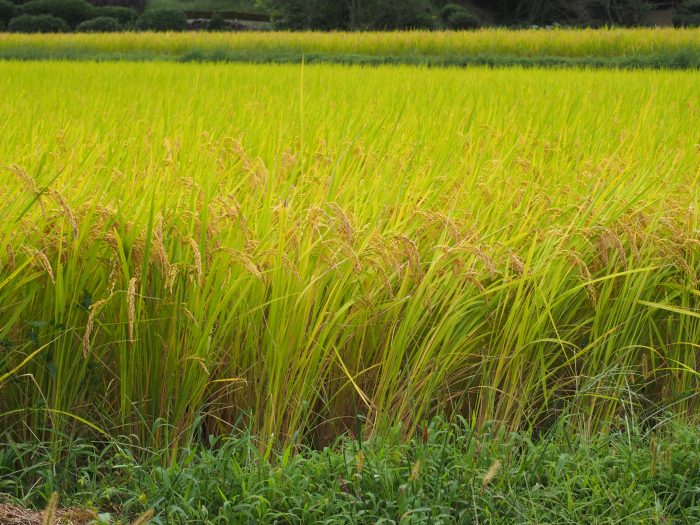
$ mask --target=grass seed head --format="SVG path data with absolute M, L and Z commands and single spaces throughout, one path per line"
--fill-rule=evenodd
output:
M 484 494 L 486 486 L 494 479 L 498 472 L 501 466 L 501 461 L 497 459 L 491 465 L 484 475 L 482 482 L 482 488 L 481 492 Z
M 42 525 L 55 525 L 56 521 L 56 516 L 58 505 L 59 500 L 59 496 L 57 492 L 53 492 L 50 497 L 47 504 L 43 514 Z
M 127 295 L 128 317 L 128 324 L 129 340 L 132 344 L 134 341 L 135 310 L 135 304 L 136 288 L 137 278 L 133 276 L 130 280 Z

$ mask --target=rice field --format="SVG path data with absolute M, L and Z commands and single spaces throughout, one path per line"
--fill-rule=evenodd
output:
M 141 33 L 83 34 L 0 34 L 0 55 L 6 58 L 67 57 L 101 57 L 143 59 L 151 57 L 188 59 L 204 56 L 219 60 L 232 56 L 238 59 L 254 60 L 261 57 L 276 58 L 292 55 L 322 56 L 331 59 L 339 56 L 384 58 L 398 60 L 421 60 L 448 61 L 470 56 L 535 58 L 540 57 L 556 57 L 572 59 L 599 59 L 628 58 L 643 59 L 647 57 L 669 56 L 696 57 L 700 46 L 700 29 L 643 28 L 635 29 L 593 29 L 519 30 L 490 28 L 473 31 L 338 32 L 313 32 Z
M 507 429 L 542 430 L 562 415 L 573 430 L 592 432 L 613 428 L 632 415 L 697 421 L 700 383 L 699 198 L 700 144 L 699 72 L 384 68 L 144 63 L 0 62 L 0 269 L 0 415 L 3 427 L 19 437 L 53 437 L 56 431 L 85 435 L 132 434 L 153 447 L 176 446 L 195 435 L 223 433 L 244 421 L 263 441 L 261 448 L 304 441 L 321 444 L 361 422 L 368 432 L 400 425 L 408 432 L 434 415 L 461 415 L 478 426 L 490 420 Z M 128 34 L 98 41 L 105 45 L 137 38 Z M 698 33 L 678 32 L 679 40 Z

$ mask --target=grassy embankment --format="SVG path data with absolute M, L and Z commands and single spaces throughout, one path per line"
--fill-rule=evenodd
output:
M 64 440 L 59 452 L 54 445 L 15 444 L 5 449 L 0 461 L 0 489 L 12 506 L 3 508 L 0 494 L 0 519 L 19 504 L 43 509 L 52 490 L 61 494 L 62 515 L 72 517 L 74 525 L 84 525 L 94 516 L 90 508 L 112 513 L 112 519 L 128 524 L 152 507 L 155 511 L 154 524 L 280 524 L 450 524 L 490 523 L 500 525 L 544 523 L 602 524 L 633 523 L 697 523 L 700 519 L 700 437 L 696 427 L 669 424 L 655 430 L 623 425 L 619 432 L 586 438 L 558 428 L 536 440 L 521 434 L 497 433 L 489 425 L 474 431 L 466 421 L 450 426 L 436 423 L 407 443 L 394 431 L 365 441 L 348 439 L 322 450 L 298 449 L 262 454 L 255 439 L 245 431 L 207 445 L 195 444 L 180 453 L 174 463 L 165 451 L 144 449 L 136 441 L 123 438 L 98 447 L 80 440 Z

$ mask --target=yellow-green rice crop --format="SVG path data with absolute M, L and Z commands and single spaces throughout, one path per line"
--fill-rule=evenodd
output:
M 219 433 L 243 417 L 270 443 L 306 436 L 322 441 L 365 415 L 370 429 L 401 422 L 408 429 L 433 413 L 462 414 L 478 423 L 495 419 L 510 428 L 546 426 L 553 416 L 566 413 L 572 426 L 606 429 L 628 414 L 697 416 L 700 354 L 698 176 L 700 172 L 700 74 L 693 72 L 608 72 L 295 66 L 47 63 L 0 63 L 0 341 L 0 411 L 4 427 L 28 434 L 48 428 L 134 432 L 156 444 L 177 443 L 196 427 Z
M 233 52 L 245 52 L 252 56 L 291 53 L 322 54 L 341 54 L 398 57 L 449 57 L 469 55 L 504 55 L 522 57 L 553 56 L 566 57 L 599 57 L 640 56 L 700 50 L 700 29 L 648 29 L 526 30 L 488 29 L 461 32 L 439 31 L 323 33 L 301 32 L 176 33 L 55 34 L 43 35 L 0 34 L 0 52 L 47 53 L 60 56 L 66 53 L 89 52 L 93 54 L 184 56 L 191 53 L 211 54 Z

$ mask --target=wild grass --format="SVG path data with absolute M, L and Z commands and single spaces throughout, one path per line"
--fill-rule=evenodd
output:
M 377 61 L 464 65 L 473 63 L 492 64 L 512 63 L 547 65 L 550 61 L 556 64 L 581 63 L 594 66 L 598 63 L 614 67 L 632 66 L 641 67 L 648 63 L 661 67 L 699 67 L 700 29 L 684 29 L 639 28 L 641 29 L 532 30 L 487 29 L 461 32 L 439 31 L 322 33 L 304 32 L 172 33 L 63 34 L 41 35 L 0 34 L 0 56 L 6 58 L 96 58 L 127 59 L 265 61 L 299 61 L 302 55 L 316 60 L 373 63 Z
M 154 510 L 153 524 L 203 523 L 262 524 L 289 523 L 367 524 L 378 523 L 426 524 L 483 523 L 506 524 L 559 523 L 595 524 L 638 523 L 694 523 L 700 520 L 700 436 L 696 428 L 667 422 L 661 428 L 643 430 L 636 424 L 610 434 L 598 434 L 591 438 L 566 434 L 565 425 L 557 426 L 537 441 L 524 434 L 499 432 L 489 425 L 476 430 L 463 420 L 450 425 L 435 421 L 405 441 L 399 428 L 366 441 L 347 437 L 320 451 L 303 447 L 276 452 L 266 459 L 260 451 L 255 437 L 244 431 L 181 450 L 176 461 L 169 463 L 167 451 L 147 449 L 134 438 L 114 439 L 100 445 L 66 437 L 59 439 L 60 449 L 54 444 L 6 443 L 0 452 L 0 489 L 13 509 L 21 505 L 43 509 L 54 490 L 61 492 L 61 503 L 71 507 L 58 513 L 72 514 L 76 525 L 90 522 L 90 509 L 102 510 L 102 523 L 131 523 L 149 508 Z
M 87 436 L 133 434 L 146 446 L 176 448 L 194 437 L 225 433 L 242 419 L 258 437 L 263 455 L 281 444 L 324 444 L 362 419 L 364 433 L 402 425 L 407 433 L 434 414 L 461 415 L 477 427 L 490 420 L 508 430 L 542 431 L 564 415 L 569 429 L 586 433 L 617 428 L 627 413 L 652 422 L 664 413 L 695 422 L 698 414 L 699 301 L 698 182 L 700 155 L 698 73 L 487 70 L 369 69 L 328 66 L 292 66 L 48 63 L 0 63 L 0 115 L 0 247 L 0 414 L 4 430 L 18 439 L 48 439 L 58 432 Z

